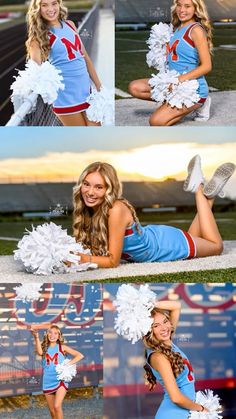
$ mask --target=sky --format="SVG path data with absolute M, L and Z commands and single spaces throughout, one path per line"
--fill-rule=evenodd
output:
M 121 180 L 129 180 L 134 181 L 163 180 L 170 177 L 182 180 L 186 177 L 186 170 L 188 162 L 195 154 L 200 154 L 202 158 L 202 165 L 205 176 L 209 178 L 217 166 L 226 161 L 232 161 L 236 164 L 236 127 L 172 127 L 168 128 L 122 127 L 85 128 L 58 128 L 54 127 L 30 128 L 13 128 L 7 127 L 0 129 L 0 183 L 37 182 L 43 181 L 76 182 L 82 170 L 89 164 L 95 161 L 106 161 L 115 167 Z M 226 190 L 231 198 L 236 197 L 236 175 L 231 179 Z

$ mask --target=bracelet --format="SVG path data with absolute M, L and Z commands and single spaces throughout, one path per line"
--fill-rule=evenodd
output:
M 199 405 L 201 406 L 201 410 L 198 412 L 203 412 L 204 410 L 204 406 L 203 405 Z

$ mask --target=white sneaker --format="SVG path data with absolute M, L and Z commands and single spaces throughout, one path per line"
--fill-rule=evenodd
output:
M 205 185 L 203 190 L 204 194 L 208 199 L 212 199 L 218 195 L 221 197 L 224 197 L 223 189 L 225 185 L 230 178 L 233 174 L 235 170 L 236 166 L 232 163 L 224 163 L 216 169 L 210 181 Z
M 195 155 L 190 161 L 187 168 L 188 172 L 188 175 L 184 183 L 183 187 L 184 191 L 186 191 L 194 193 L 196 192 L 200 184 L 204 184 L 204 179 L 203 174 L 201 168 L 201 159 L 199 155 Z
M 195 121 L 201 122 L 208 121 L 210 117 L 210 110 L 211 102 L 211 98 L 208 96 L 205 102 L 200 108 L 195 111 L 195 115 L 194 120 Z

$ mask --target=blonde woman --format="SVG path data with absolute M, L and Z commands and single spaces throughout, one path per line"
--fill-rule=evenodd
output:
M 42 342 L 40 342 L 38 332 L 33 326 L 31 329 L 35 342 L 36 353 L 42 357 L 43 367 L 43 391 L 45 395 L 50 413 L 52 419 L 63 419 L 63 415 L 62 404 L 68 388 L 68 383 L 63 381 L 59 381 L 57 377 L 56 366 L 64 361 L 67 355 L 71 355 L 73 357 L 69 362 L 69 364 L 75 364 L 83 359 L 83 355 L 76 350 L 64 344 L 64 339 L 60 329 L 56 324 L 52 324 L 48 329 L 45 334 Z
M 211 62 L 212 38 L 211 28 L 209 19 L 205 4 L 203 0 L 174 0 L 171 10 L 172 14 L 172 22 L 174 29 L 174 33 L 168 46 L 167 57 L 168 66 L 170 70 L 176 70 L 180 75 L 178 78 L 180 82 L 197 79 L 199 85 L 198 92 L 200 99 L 198 103 L 188 108 L 184 106 L 180 109 L 173 107 L 166 103 L 159 107 L 150 117 L 150 125 L 155 126 L 168 126 L 173 125 L 179 121 L 188 114 L 196 110 L 205 104 L 205 107 L 210 106 L 210 102 L 205 103 L 208 97 L 208 87 L 204 76 L 211 71 L 212 66 Z M 139 79 L 131 82 L 129 86 L 130 93 L 135 97 L 146 100 L 151 100 L 151 88 L 148 83 L 148 79 Z
M 144 367 L 150 390 L 153 390 L 158 380 L 165 390 L 165 395 L 162 402 L 155 415 L 155 419 L 188 419 L 190 410 L 205 413 L 210 412 L 203 406 L 195 402 L 195 380 L 192 366 L 184 353 L 172 341 L 173 334 L 177 327 L 180 314 L 181 306 L 180 302 L 163 301 L 159 301 L 150 313 L 153 319 L 151 329 L 143 339 L 144 344 L 146 348 L 146 363 Z
M 56 100 L 53 105 L 53 110 L 64 126 L 78 126 L 101 125 L 96 123 L 89 121 L 85 112 L 89 105 L 86 100 L 90 93 L 90 77 L 99 92 L 101 85 L 92 62 L 87 53 L 83 45 L 73 22 L 67 20 L 67 10 L 63 4 L 62 0 L 31 0 L 27 14 L 28 32 L 28 38 L 26 43 L 27 53 L 27 58 L 30 58 L 39 64 L 47 60 L 59 70 L 63 76 L 64 90 L 60 89 Z
M 221 192 L 225 184 L 234 172 L 235 165 L 230 163 L 224 164 L 218 168 L 210 181 L 203 187 L 204 180 L 200 164 L 200 156 L 195 156 L 190 162 L 188 168 L 188 176 L 184 184 L 184 189 L 195 193 L 197 213 L 188 231 L 183 231 L 178 228 L 162 225 L 150 225 L 142 227 L 139 222 L 135 210 L 129 202 L 122 197 L 121 186 L 114 168 L 110 164 L 98 162 L 93 163 L 84 170 L 79 179 L 78 184 L 74 189 L 73 197 L 74 201 L 73 227 L 76 240 L 91 249 L 92 256 L 80 254 L 81 262 L 92 262 L 103 268 L 117 267 L 122 259 L 132 262 L 147 262 L 168 261 L 221 254 L 223 248 L 222 241 L 212 210 L 215 196 Z

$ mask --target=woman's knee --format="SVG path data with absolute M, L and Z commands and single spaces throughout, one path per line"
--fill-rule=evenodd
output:
M 150 126 L 167 126 L 167 120 L 159 115 L 158 112 L 156 115 L 155 113 L 150 116 L 149 121 Z
M 214 254 L 218 255 L 221 255 L 223 251 L 224 247 L 223 245 L 223 241 L 222 240 L 218 240 L 220 241 L 216 243 L 215 248 L 216 253 Z
M 138 95 L 140 91 L 140 89 L 139 84 L 137 80 L 133 80 L 135 81 L 130 82 L 128 86 L 128 92 L 133 96 L 138 96 Z
M 55 413 L 58 413 L 62 411 L 62 403 L 55 403 L 54 406 Z

